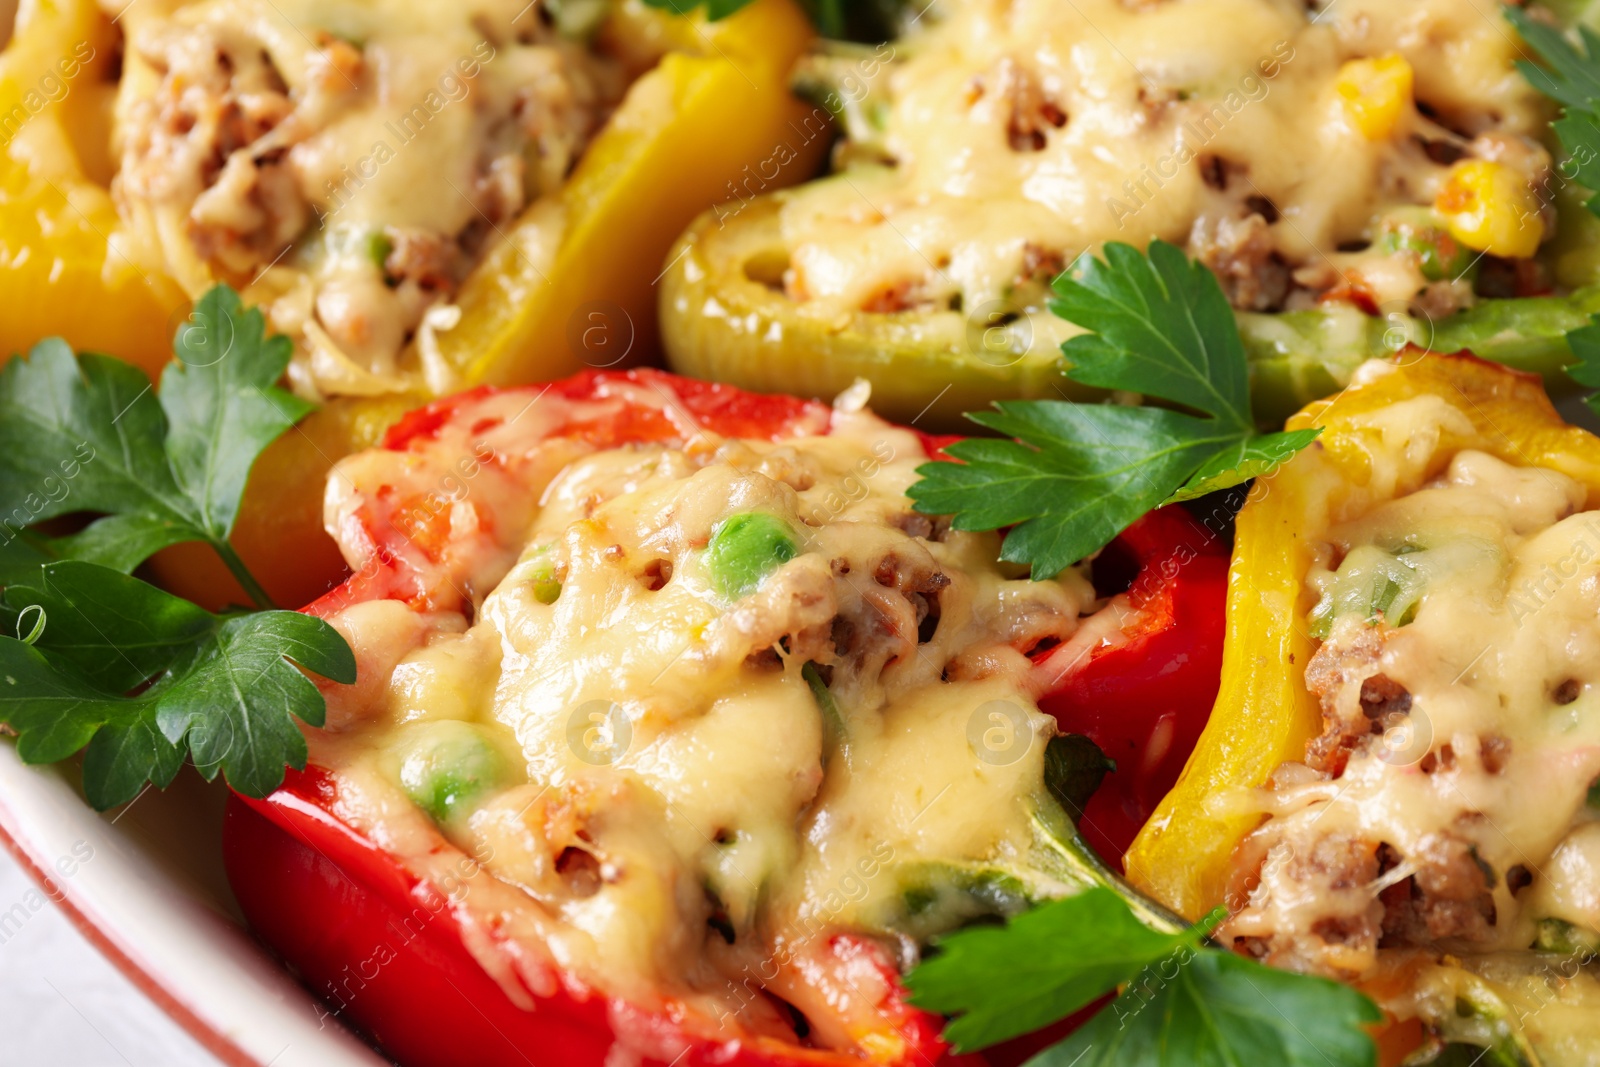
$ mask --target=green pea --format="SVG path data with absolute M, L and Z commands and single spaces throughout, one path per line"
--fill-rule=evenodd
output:
M 730 517 L 715 529 L 706 550 L 705 558 L 713 589 L 727 600 L 738 600 L 754 591 L 768 574 L 799 553 L 791 529 L 784 521 L 767 512 L 750 512 Z
M 369 238 L 368 251 L 369 257 L 380 272 L 386 272 L 386 263 L 393 250 L 393 242 L 381 231 L 374 231 Z
M 558 600 L 562 591 L 562 584 L 556 575 L 555 561 L 551 558 L 555 545 L 546 544 L 529 549 L 522 558 L 524 566 L 521 577 L 531 583 L 535 599 L 541 604 L 552 605 Z
M 506 767 L 501 753 L 478 727 L 453 720 L 418 725 L 410 729 L 402 748 L 399 781 L 406 794 L 437 823 L 445 824 L 469 810 L 475 801 L 504 779 Z
M 1536 950 L 1573 955 L 1580 953 L 1592 953 L 1600 939 L 1593 933 L 1566 921 L 1554 918 L 1545 918 L 1538 921 L 1536 939 L 1533 946 Z
M 535 599 L 542 604 L 548 605 L 555 604 L 561 593 L 563 585 L 550 573 L 535 575 L 534 580 L 534 591 Z

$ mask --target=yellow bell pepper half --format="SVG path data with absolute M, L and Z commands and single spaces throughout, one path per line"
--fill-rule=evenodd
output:
M 652 14 L 677 49 L 635 83 L 608 125 L 589 146 L 561 194 L 560 245 L 552 267 L 542 270 L 521 249 L 540 246 L 550 222 L 538 209 L 530 210 L 458 295 L 464 321 L 438 338 L 442 356 L 470 383 L 512 384 L 560 377 L 590 367 L 643 362 L 657 351 L 657 288 L 671 246 L 691 220 L 713 206 L 742 194 L 751 181 L 778 188 L 813 176 L 830 142 L 827 114 L 798 100 L 788 90 L 789 70 L 814 37 L 809 21 L 791 0 L 762 0 L 719 22 Z
M 110 124 L 118 43 L 115 28 L 91 0 L 39 0 L 24 4 L 13 38 L 0 57 L 0 358 L 24 351 L 43 336 L 61 335 L 77 348 L 112 353 L 154 374 L 170 357 L 174 318 L 188 303 L 172 281 L 136 266 L 113 246 L 118 218 L 107 188 L 111 172 Z
M 1312 404 L 1289 420 L 1287 429 L 1323 427 L 1321 438 L 1270 477 L 1259 479 L 1238 518 L 1227 605 L 1227 626 L 1221 686 L 1211 718 L 1177 785 L 1165 798 L 1124 859 L 1130 881 L 1181 914 L 1196 920 L 1223 901 L 1232 854 L 1260 817 L 1229 811 L 1228 795 L 1263 785 L 1280 763 L 1304 759 L 1306 744 L 1323 729 L 1319 706 L 1304 684 L 1304 670 L 1315 648 L 1305 623 L 1312 599 L 1306 587 L 1316 537 L 1331 526 L 1383 502 L 1372 474 L 1381 455 L 1409 446 L 1391 425 L 1388 440 L 1371 415 L 1418 397 L 1437 396 L 1461 411 L 1472 432 L 1445 431 L 1433 449 L 1428 476 L 1443 470 L 1457 452 L 1473 448 L 1519 466 L 1543 466 L 1566 473 L 1588 488 L 1587 508 L 1600 507 L 1600 438 L 1565 423 L 1551 405 L 1538 378 L 1466 355 L 1424 355 L 1409 349 L 1378 374 L 1366 369 L 1346 391 Z
M 627 0 L 601 33 L 653 35 L 670 49 L 660 64 L 637 80 L 559 194 L 531 206 L 468 279 L 457 297 L 463 314 L 456 327 L 438 334 L 438 353 L 455 373 L 451 388 L 548 380 L 584 369 L 647 361 L 656 349 L 656 284 L 673 241 L 694 217 L 758 181 L 766 188 L 787 185 L 814 174 L 828 145 L 825 117 L 788 92 L 788 71 L 814 34 L 794 0 L 761 0 L 717 23 L 668 15 Z M 88 0 L 39 0 L 0 59 L 0 138 L 10 151 L 0 177 L 0 331 L 9 355 L 48 335 L 64 335 L 74 346 L 111 352 L 154 372 L 166 361 L 183 296 L 172 282 L 132 268 L 115 251 L 116 213 L 109 196 L 111 71 L 117 31 Z M 341 572 L 338 557 L 321 526 L 321 484 L 334 461 L 373 442 L 399 413 L 427 396 L 329 403 L 262 456 L 252 476 L 234 536 L 239 553 L 276 602 L 294 605 L 323 590 Z M 207 550 L 181 545 L 158 556 L 153 565 L 163 584 L 208 606 L 243 601 L 243 592 Z M 42 81 L 64 58 L 77 64 L 65 93 Z M 9 113 L 26 117 L 15 137 L 3 126 Z M 555 249 L 540 268 L 529 248 Z M 93 55 L 74 60 L 80 45 Z

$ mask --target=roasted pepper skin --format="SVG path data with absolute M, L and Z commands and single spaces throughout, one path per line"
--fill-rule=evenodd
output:
M 1564 295 L 1491 299 L 1437 321 L 1394 312 L 1371 316 L 1348 304 L 1276 314 L 1240 313 L 1239 320 L 1251 371 L 1253 409 L 1259 423 L 1274 428 L 1305 405 L 1342 389 L 1365 359 L 1386 357 L 1407 344 L 1436 352 L 1471 351 L 1480 358 L 1541 376 L 1548 394 L 1558 397 L 1576 393 L 1576 385 L 1564 369 L 1574 359 L 1565 334 L 1586 324 L 1592 314 L 1600 312 L 1600 285 L 1588 284 Z
M 1443 355 L 1403 351 L 1382 374 L 1368 375 L 1336 397 L 1314 403 L 1288 421 L 1288 429 L 1323 427 L 1320 439 L 1269 477 L 1258 479 L 1238 519 L 1229 586 L 1221 687 L 1210 720 L 1180 779 L 1127 853 L 1126 868 L 1131 882 L 1181 914 L 1195 920 L 1226 900 L 1226 883 L 1232 852 L 1260 818 L 1215 810 L 1212 801 L 1231 790 L 1259 787 L 1282 762 L 1303 759 L 1307 743 L 1323 728 L 1318 703 L 1304 685 L 1304 672 L 1314 648 L 1304 620 L 1311 606 L 1304 584 L 1312 562 L 1313 541 L 1368 480 L 1375 430 L 1354 423 L 1364 415 L 1414 397 L 1439 396 L 1452 403 L 1473 425 L 1471 434 L 1445 433 L 1434 454 L 1440 469 L 1458 450 L 1477 449 L 1519 466 L 1544 466 L 1563 471 L 1587 487 L 1589 508 L 1600 502 L 1600 439 L 1561 420 L 1537 378 L 1463 353 Z
M 639 364 L 656 352 L 655 283 L 674 239 L 697 213 L 721 201 L 802 180 L 815 172 L 830 140 L 826 114 L 796 100 L 787 89 L 787 69 L 813 38 L 812 28 L 793 0 L 760 0 L 718 23 L 657 13 L 639 15 L 677 49 L 635 83 L 560 192 L 558 244 L 553 264 L 541 270 L 521 250 L 529 242 L 549 244 L 548 213 L 530 209 L 470 276 L 457 297 L 462 321 L 438 336 L 440 355 L 457 372 L 457 388 L 548 380 L 584 370 Z M 260 457 L 247 489 L 233 540 L 240 556 L 277 604 L 306 603 L 342 580 L 344 567 L 322 526 L 320 487 L 337 459 L 375 443 L 388 420 L 432 398 L 414 394 L 370 400 L 336 399 L 310 416 Z M 245 602 L 244 592 L 208 551 L 181 545 L 158 556 L 152 565 L 161 584 L 209 608 Z
M 515 1062 L 518 1045 L 548 1052 L 554 1062 L 595 1061 L 597 1036 L 604 1034 L 604 1001 L 562 1003 L 560 1011 L 519 1012 L 462 945 L 447 909 L 374 846 L 343 827 L 318 802 L 318 787 L 332 788 L 321 776 L 296 774 L 269 802 L 249 802 L 230 796 L 223 832 L 224 861 L 235 895 L 256 933 L 296 966 L 303 981 L 327 1002 L 327 1015 L 360 1025 L 401 1062 L 420 1064 Z M 477 1005 L 488 1025 L 461 1025 L 452 1004 Z
M 662 340 L 669 367 L 678 373 L 726 382 L 757 391 L 831 397 L 861 378 L 871 381 L 873 409 L 886 417 L 937 430 L 955 431 L 964 428 L 961 412 L 986 408 L 993 400 L 1056 397 L 1058 385 L 1075 398 L 1093 395 L 1061 376 L 1055 351 L 1038 344 L 1025 354 L 980 357 L 974 350 L 984 331 L 971 336 L 966 319 L 957 312 L 853 313 L 837 319 L 810 315 L 781 291 L 780 277 L 790 258 L 779 221 L 786 197 L 780 192 L 702 215 L 683 236 L 669 260 L 660 291 Z

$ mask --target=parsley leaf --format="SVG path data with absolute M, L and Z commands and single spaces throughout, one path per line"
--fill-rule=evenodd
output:
M 1510 22 L 1547 67 L 1518 58 L 1517 67 L 1532 86 L 1562 106 L 1562 116 L 1549 125 L 1566 150 L 1568 161 L 1558 168 L 1564 178 L 1572 179 L 1588 189 L 1600 190 L 1600 35 L 1580 23 L 1578 29 L 1581 51 L 1561 31 L 1535 18 L 1521 8 L 1509 6 L 1503 10 Z M 1584 203 L 1592 214 L 1600 214 L 1600 191 Z
M 106 694 L 50 663 L 41 653 L 20 641 L 0 637 L 0 715 L 18 732 L 17 752 L 26 764 L 58 763 L 88 745 L 84 763 L 84 794 L 99 811 L 133 799 L 147 780 L 162 789 L 169 785 L 182 763 L 182 751 L 163 736 L 155 724 L 153 698 L 129 698 Z
M 1580 22 L 1577 29 L 1582 48 L 1576 47 L 1562 31 L 1536 18 L 1520 7 L 1506 7 L 1503 13 L 1546 66 L 1519 59 L 1517 67 L 1533 87 L 1563 107 L 1563 114 L 1552 126 L 1569 158 L 1558 167 L 1561 174 L 1596 192 L 1585 203 L 1590 212 L 1600 217 L 1600 35 Z M 1582 385 L 1600 389 L 1600 315 L 1595 315 L 1587 325 L 1568 332 L 1566 338 L 1577 361 L 1567 367 L 1568 374 Z M 1600 414 L 1600 396 L 1592 395 L 1585 402 Z
M 1293 1067 L 1369 1067 L 1377 1061 L 1375 1045 L 1359 1024 L 1379 1021 L 1381 1014 L 1367 997 L 1338 983 L 1275 970 L 1201 943 L 1221 913 L 1178 933 L 1157 933 L 1135 918 L 1126 899 L 1109 889 L 1097 887 L 1025 913 L 1004 927 L 972 927 L 940 942 L 939 954 L 912 971 L 907 980 L 916 1005 L 955 1016 L 944 1035 L 962 1052 L 984 1048 L 1062 1019 L 1121 986 L 1121 994 L 1081 1029 L 1029 1062 L 1031 1067 L 1067 1067 L 1074 1064 L 1126 1067 L 1178 1067 L 1193 1064 L 1284 1064 Z
M 1233 312 L 1212 272 L 1171 244 L 1155 240 L 1145 256 L 1130 245 L 1114 242 L 1104 248 L 1105 261 L 1090 256 L 1055 282 L 1051 311 L 1091 332 L 1071 338 L 1061 347 L 1071 366 L 1071 377 L 1087 385 L 1140 392 L 1203 411 L 1219 422 L 1219 432 L 1250 433 L 1254 428 L 1250 415 L 1247 362 Z
M 1222 950 L 1203 949 L 1189 953 L 1181 951 L 1146 969 L 1115 1001 L 1072 1035 L 1034 1059 L 1029 1067 L 1186 1067 L 1193 1064 L 1241 1065 L 1270 1064 L 1286 1067 L 1373 1067 L 1378 1061 L 1374 1040 L 1360 1027 L 1382 1021 L 1383 1014 L 1365 995 L 1334 981 L 1279 971 Z
M 1190 476 L 1188 481 L 1164 502 L 1171 503 L 1198 498 L 1215 491 L 1230 488 L 1250 479 L 1269 473 L 1320 436 L 1320 429 L 1305 429 L 1242 438 L 1215 454 Z
M 49 554 L 129 571 L 159 549 L 185 541 L 209 542 L 259 604 L 268 605 L 267 596 L 249 575 L 228 542 L 251 467 L 263 448 L 310 410 L 310 405 L 275 386 L 290 361 L 291 343 L 284 337 L 267 338 L 260 310 L 243 310 L 233 290 L 219 286 L 203 296 L 175 339 L 176 361 L 166 367 L 158 397 L 143 374 L 128 364 L 95 354 L 78 357 L 59 338 L 39 342 L 27 359 L 12 359 L 0 373 L 0 521 L 7 541 L 21 528 L 71 513 L 96 512 L 105 514 L 77 535 L 46 544 Z
M 920 479 L 909 491 L 918 512 L 952 515 L 957 530 L 988 530 L 1011 526 L 1002 550 L 1004 560 L 1032 564 L 1034 577 L 1047 579 L 1101 548 L 1139 516 L 1159 506 L 1236 485 L 1270 471 L 1316 438 L 1318 430 L 1259 435 L 1251 418 L 1247 361 L 1233 311 L 1213 274 L 1172 245 L 1155 240 L 1146 255 L 1123 243 L 1107 244 L 1103 261 L 1090 257 L 1056 280 L 1052 311 L 1089 331 L 1063 344 L 1067 376 L 1090 386 L 1145 394 L 1198 412 L 1048 400 L 999 402 L 995 412 L 968 413 L 967 418 L 1010 439 L 963 439 L 944 450 L 960 463 L 933 462 L 919 468 Z
M 201 637 L 211 625 L 208 615 L 191 603 L 129 576 L 89 563 L 69 561 L 46 564 L 5 589 L 2 605 L 7 615 L 16 617 L 33 607 L 44 613 L 44 632 L 32 645 L 48 653 L 52 662 L 98 690 L 119 695 L 142 685 L 175 661 L 185 647 Z
M 1137 920 L 1114 891 L 1095 886 L 1076 896 L 1058 900 L 1018 916 L 1004 927 L 973 927 L 942 941 L 939 953 L 909 974 L 908 985 L 916 1005 L 941 1013 L 961 1012 L 945 1028 L 945 1037 L 961 1052 L 977 1050 L 1038 1029 L 1079 1010 L 1184 946 L 1194 947 L 1206 931 L 1198 929 L 1171 934 L 1158 933 Z
M 162 787 L 171 781 L 186 749 L 206 779 L 223 770 L 231 786 L 246 795 L 264 796 L 281 783 L 284 766 L 305 767 L 306 743 L 291 715 L 315 726 L 322 724 L 326 705 L 316 686 L 300 668 L 344 684 L 355 682 L 355 656 L 338 632 L 322 619 L 287 611 L 215 615 L 132 577 L 88 562 L 62 561 L 39 567 L 33 584 L 12 584 L 4 593 L 4 611 L 14 618 L 42 610 L 44 629 L 32 643 L 0 636 L 0 715 L 18 734 L 18 752 L 27 763 L 55 762 L 87 746 L 84 782 L 89 801 L 102 809 L 130 800 L 149 780 Z
M 30 534 L 15 534 L 8 529 L 0 528 L 0 589 L 14 582 L 25 580 L 36 574 L 39 567 L 52 561 L 55 557 L 37 545 Z
M 18 754 L 28 763 L 56 762 L 84 749 L 83 784 L 88 800 L 100 810 L 128 801 L 149 784 L 168 785 L 188 755 L 208 780 L 221 772 L 239 793 L 262 797 L 281 783 L 285 766 L 304 767 L 308 749 L 296 719 L 315 726 L 324 722 L 325 700 L 308 673 L 346 684 L 355 682 L 355 656 L 340 634 L 322 619 L 287 611 L 210 613 L 127 574 L 163 546 L 188 541 L 210 542 L 260 604 L 267 600 L 228 544 L 250 469 L 261 451 L 310 409 L 275 386 L 291 358 L 287 339 L 267 336 L 260 311 L 242 309 L 236 293 L 222 286 L 204 296 L 175 339 L 176 360 L 163 372 L 159 397 L 139 370 L 104 356 L 75 354 L 60 340 L 42 341 L 27 359 L 13 358 L 0 372 L 0 619 L 16 636 L 0 636 L 0 719 L 16 733 Z M 78 534 L 50 539 L 32 527 L 50 519 L 85 512 L 102 514 Z
M 1576 361 L 1566 368 L 1568 374 L 1580 384 L 1600 390 L 1600 315 L 1594 315 L 1588 325 L 1568 332 L 1566 338 Z M 1586 398 L 1586 402 L 1593 411 L 1600 415 L 1600 394 L 1593 394 Z
M 1203 428 L 1202 420 L 1167 410 L 1074 404 L 1054 401 L 1002 401 L 995 412 L 968 413 L 969 419 L 1007 438 L 968 438 L 944 449 L 962 463 L 931 463 L 918 468 L 922 479 L 908 491 L 919 512 L 952 515 L 955 529 L 984 530 L 1013 526 L 1002 546 L 1002 559 L 1032 564 L 1035 577 L 1051 577 L 1102 547 L 1135 520 L 1175 492 L 1208 455 L 1208 445 L 1193 439 Z
M 1563 175 L 1596 192 L 1585 204 L 1590 212 L 1600 217 L 1600 35 L 1581 23 L 1578 27 L 1581 51 L 1558 29 L 1534 18 L 1529 12 L 1519 7 L 1503 7 L 1504 15 L 1547 67 L 1519 59 L 1517 66 L 1526 79 L 1540 92 L 1563 106 L 1563 116 L 1551 125 L 1569 156 L 1569 163 L 1559 168 Z
M 716 21 L 734 14 L 749 4 L 753 0 L 644 0 L 647 6 L 669 10 L 680 16 L 688 15 L 701 5 L 706 7 L 708 20 Z

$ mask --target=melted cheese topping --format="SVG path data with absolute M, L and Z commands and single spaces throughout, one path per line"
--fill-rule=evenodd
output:
M 855 121 L 846 159 L 887 161 L 887 166 L 859 165 L 787 199 L 782 223 L 792 255 L 786 288 L 821 319 L 848 311 L 1040 311 L 1047 282 L 1075 257 L 1113 239 L 1142 246 L 1155 237 L 1182 244 L 1216 271 L 1237 307 L 1263 309 L 1301 306 L 1329 291 L 1375 304 L 1418 301 L 1434 315 L 1471 300 L 1471 285 L 1438 275 L 1411 249 L 1389 253 L 1384 228 L 1418 206 L 1440 226 L 1430 209 L 1460 155 L 1506 162 L 1529 183 L 1543 180 L 1550 162 L 1538 143 L 1547 115 L 1537 95 L 1513 68 L 1517 44 L 1494 10 L 1474 0 L 1348 0 L 1319 6 L 1291 0 L 1181 0 L 1147 4 L 1112 0 L 942 0 L 894 47 L 896 62 L 866 61 L 841 82 L 837 98 L 875 119 Z M 1350 62 L 1380 58 L 1406 72 L 1391 98 L 1372 88 Z M 1062 328 L 1040 313 L 1030 327 L 1042 342 Z
M 1237 853 L 1234 916 L 1223 930 L 1237 947 L 1276 964 L 1394 988 L 1385 1005 L 1402 1016 L 1420 1015 L 1467 1040 L 1455 1005 L 1469 1002 L 1484 1028 L 1548 982 L 1552 1000 L 1594 1007 L 1597 984 L 1588 976 L 1572 984 L 1600 944 L 1600 816 L 1587 797 L 1600 772 L 1600 625 L 1600 512 L 1584 510 L 1586 494 L 1579 482 L 1557 470 L 1513 466 L 1481 452 L 1461 451 L 1440 470 L 1440 432 L 1471 433 L 1471 425 L 1447 398 L 1424 396 L 1370 415 L 1376 437 L 1370 481 L 1341 513 L 1329 515 L 1321 557 L 1307 579 L 1305 624 L 1323 641 L 1306 669 L 1307 686 L 1321 701 L 1325 728 L 1301 764 L 1286 764 L 1254 799 L 1230 798 L 1270 816 Z M 1570 954 L 1574 972 L 1556 980 L 1528 948 Z M 1560 1012 L 1553 1007 L 1538 1028 L 1549 1032 Z
M 329 489 L 330 528 L 342 534 L 354 567 L 371 566 L 375 549 L 354 534 L 372 501 L 412 499 L 416 488 L 461 475 L 464 454 L 476 469 L 458 496 L 446 541 L 417 560 L 435 576 L 411 589 L 412 607 L 396 599 L 355 605 L 332 617 L 361 659 L 361 684 L 330 696 L 329 730 L 310 733 L 313 761 L 338 773 L 341 814 L 439 886 L 472 871 L 465 907 L 491 929 L 478 955 L 511 988 L 540 989 L 554 963 L 602 989 L 649 1003 L 675 997 L 757 1032 L 787 1032 L 761 988 L 812 1016 L 813 1039 L 828 1047 L 854 1048 L 852 1034 L 827 1021 L 856 998 L 829 994 L 813 959 L 838 930 L 925 937 L 975 914 L 963 887 L 1009 875 L 1036 897 L 1068 891 L 1033 862 L 1045 746 L 1054 726 L 1034 702 L 1048 681 L 1024 654 L 1043 641 L 1071 643 L 1097 598 L 1081 573 L 1033 583 L 997 563 L 997 536 L 956 532 L 910 512 L 905 494 L 926 454 L 917 437 L 864 413 L 834 412 L 830 433 L 768 443 L 695 434 L 688 444 L 594 451 L 582 445 L 506 428 L 509 396 L 530 420 L 570 421 L 583 405 L 505 393 L 457 415 L 432 445 L 347 459 Z M 437 826 L 405 796 L 410 761 L 462 728 L 488 743 L 504 773 Z M 728 594 L 707 546 L 732 518 L 754 513 L 778 520 L 795 548 L 747 593 Z M 472 616 L 416 608 L 477 602 Z M 469 452 L 460 433 L 484 426 Z M 495 556 L 489 543 L 519 547 Z
M 117 102 L 115 140 L 121 164 L 112 188 L 129 227 L 128 253 L 173 276 L 195 297 L 221 278 L 243 289 L 298 346 L 291 382 L 306 395 L 399 392 L 411 384 L 396 362 L 431 307 L 447 300 L 498 229 L 561 182 L 628 83 L 623 64 L 561 37 L 546 24 L 540 4 L 495 0 L 466 6 L 407 0 L 371 4 L 344 0 L 142 0 L 129 4 L 108 1 L 127 36 L 127 59 Z

